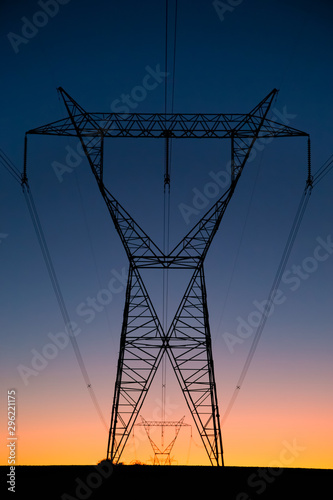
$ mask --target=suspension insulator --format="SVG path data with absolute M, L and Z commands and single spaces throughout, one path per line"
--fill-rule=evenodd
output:
M 308 186 L 312 186 L 313 176 L 312 178 L 311 169 L 311 143 L 310 136 L 308 136 L 308 173 L 307 184 Z

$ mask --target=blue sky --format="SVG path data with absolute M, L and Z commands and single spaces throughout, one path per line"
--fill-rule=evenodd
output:
M 112 111 L 129 94 L 134 112 L 164 112 L 164 77 L 141 99 L 134 98 L 148 73 L 164 71 L 165 31 L 165 5 L 163 1 L 127 2 L 73 0 L 48 4 L 51 14 L 45 14 L 44 2 L 4 0 L 1 4 L 1 57 L 3 69 L 1 80 L 1 148 L 21 171 L 25 131 L 67 116 L 55 89 L 61 86 L 88 111 Z M 288 119 L 289 125 L 310 134 L 312 143 L 312 165 L 315 172 L 332 153 L 332 7 L 330 1 L 253 1 L 225 2 L 230 8 L 223 14 L 214 7 L 214 2 L 178 0 L 174 112 L 247 113 L 274 88 L 280 89 L 270 113 L 273 120 Z M 28 177 L 70 315 L 83 331 L 77 339 L 107 422 L 111 405 L 124 297 L 125 255 L 87 163 L 78 150 L 76 139 L 29 136 Z M 230 352 L 223 334 L 236 332 L 240 322 L 254 310 L 254 301 L 261 302 L 267 298 L 305 183 L 307 171 L 306 138 L 280 138 L 259 149 L 247 165 L 207 257 L 206 274 L 220 407 L 227 406 L 251 344 L 251 336 Z M 16 366 L 31 363 L 31 349 L 41 350 L 49 338 L 48 333 L 61 331 L 63 325 L 20 187 L 2 168 L 0 193 L 1 273 L 1 323 L 3 380 L 21 394 L 22 415 L 38 416 L 38 398 L 61 402 L 63 382 L 71 381 L 77 404 L 70 406 L 74 422 L 79 416 L 79 408 L 86 408 L 89 423 L 97 419 L 86 392 L 73 353 L 67 348 L 26 387 L 22 382 Z M 276 308 L 267 325 L 242 392 L 225 429 L 228 450 L 236 449 L 238 425 L 245 413 L 253 415 L 259 406 L 263 419 L 286 401 L 294 401 L 294 414 L 300 417 L 311 400 L 319 415 L 328 415 L 329 382 L 332 372 L 331 304 L 333 259 L 331 254 L 315 268 L 293 291 L 289 282 L 283 284 L 286 301 Z M 164 145 L 161 141 L 117 140 L 106 142 L 105 181 L 110 190 L 158 244 L 162 242 Z M 193 207 L 193 196 L 206 190 L 214 172 L 217 176 L 229 161 L 230 144 L 211 141 L 174 141 L 171 177 L 171 242 L 176 243 L 204 213 L 204 209 L 186 221 L 179 206 Z M 293 274 L 316 250 L 319 238 L 328 244 L 332 230 L 332 174 L 315 187 L 286 269 Z M 79 305 L 94 297 L 116 276 L 119 290 L 89 324 L 76 312 Z M 319 451 L 305 432 L 299 438 L 308 443 L 309 455 L 325 456 L 326 449 Z M 64 164 L 67 156 L 71 169 L 59 181 L 54 168 L 55 162 Z M 106 443 L 102 428 L 90 460 L 103 453 Z M 281 437 L 291 439 L 298 432 L 296 423 L 281 428 Z M 248 452 L 242 456 L 232 455 L 232 465 L 248 464 Z M 248 436 L 259 434 L 259 427 L 248 428 Z M 217 198 L 206 198 L 208 209 Z M 172 392 L 181 409 L 182 399 Z M 24 37 L 25 43 L 14 37 L 9 33 Z M 41 456 L 47 457 L 48 451 L 42 447 Z M 252 447 L 250 438 L 243 446 Z

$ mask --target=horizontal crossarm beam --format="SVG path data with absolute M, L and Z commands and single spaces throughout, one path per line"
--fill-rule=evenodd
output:
M 82 136 L 94 137 L 100 135 L 101 130 L 104 137 L 127 138 L 159 138 L 163 139 L 167 136 L 174 139 L 184 139 L 188 138 L 203 139 L 229 139 L 233 137 L 248 138 L 254 137 L 255 133 L 253 126 L 255 119 L 250 123 L 243 120 L 248 115 L 244 114 L 231 115 L 217 114 L 176 114 L 170 115 L 158 114 L 128 114 L 124 119 L 124 115 L 99 113 L 92 113 L 95 122 L 99 127 L 99 131 L 83 120 L 79 126 L 79 131 Z M 256 138 L 306 136 L 309 134 L 273 120 L 266 120 Z M 71 136 L 77 136 L 77 131 L 68 117 L 28 131 L 28 134 Z
M 276 89 L 272 90 L 256 107 L 247 114 L 233 113 L 217 113 L 213 114 L 205 113 L 130 113 L 86 112 L 63 88 L 57 89 L 61 95 L 67 110 L 69 117 L 28 131 L 29 134 L 38 134 L 91 137 L 100 136 L 106 137 L 159 138 L 227 138 L 250 138 L 292 136 L 308 135 L 299 130 L 266 118 L 262 124 L 263 115 L 277 93 Z

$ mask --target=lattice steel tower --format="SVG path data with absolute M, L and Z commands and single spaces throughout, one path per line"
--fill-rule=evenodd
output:
M 77 136 L 80 140 L 99 188 L 128 257 L 129 267 L 119 353 L 106 458 L 115 463 L 119 461 L 131 431 L 164 355 L 169 359 L 210 461 L 211 465 L 223 465 L 223 453 L 219 410 L 214 369 L 208 311 L 204 269 L 205 258 L 255 142 L 260 138 L 307 136 L 305 133 L 267 118 L 268 111 L 278 91 L 274 89 L 249 114 L 151 114 L 87 113 L 64 89 L 58 88 L 68 112 L 68 117 L 32 130 L 26 133 L 68 136 Z M 229 139 L 231 143 L 231 166 L 230 185 L 223 194 L 201 219 L 171 251 L 164 252 L 158 247 L 115 198 L 103 183 L 103 152 L 104 138 L 150 138 L 163 139 L 169 149 L 169 141 L 176 139 Z M 142 277 L 142 269 L 164 269 L 191 270 L 192 275 L 175 315 L 168 329 L 164 328 L 155 310 Z M 170 182 L 167 161 L 165 173 L 165 184 Z

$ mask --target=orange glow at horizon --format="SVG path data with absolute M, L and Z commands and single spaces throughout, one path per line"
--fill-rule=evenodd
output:
M 238 400 L 222 428 L 225 466 L 241 466 L 323 468 L 329 469 L 333 468 L 332 454 L 333 444 L 332 422 L 333 404 L 327 397 L 325 391 L 317 383 L 315 392 L 307 383 L 305 371 L 297 364 L 298 378 L 292 385 L 289 372 L 281 370 L 282 376 L 271 373 L 258 362 L 258 370 L 251 372 L 247 381 L 246 389 Z M 76 368 L 64 364 L 62 373 L 51 365 L 25 388 L 18 386 L 17 399 L 17 465 L 78 465 L 95 464 L 106 457 L 108 432 L 98 417 Z M 184 423 L 192 426 L 192 439 L 189 427 L 182 427 L 171 452 L 172 465 L 211 465 L 177 383 L 170 380 L 168 388 L 166 420 L 178 421 L 185 415 Z M 153 451 L 143 427 L 135 425 L 120 460 L 127 465 L 137 461 L 147 464 L 152 464 Z M 160 386 L 158 377 L 140 413 L 148 420 L 159 420 L 161 416 Z M 112 395 L 109 380 L 101 376 L 98 395 L 103 404 L 102 411 L 108 427 Z M 155 428 L 150 435 L 160 447 L 160 428 Z M 6 466 L 8 457 L 6 446 L 1 446 L 1 463 Z M 175 433 L 172 427 L 170 433 L 165 435 L 164 449 Z M 3 430 L 7 428 L 2 414 L 0 423 Z M 309 386 L 311 390 L 311 406 L 306 392 Z M 222 402 L 229 399 L 225 393 L 219 396 Z M 303 379 L 303 387 L 297 382 Z
M 223 430 L 224 457 L 226 466 L 262 466 L 269 467 L 332 468 L 332 454 L 333 438 L 325 433 L 330 423 L 323 419 L 311 420 L 312 416 L 302 422 L 295 415 L 295 424 L 291 432 L 284 421 L 280 428 L 274 428 L 273 420 L 259 420 L 254 416 L 250 416 L 245 426 L 243 419 L 239 418 L 225 426 Z M 16 465 L 84 465 L 97 463 L 106 457 L 107 432 L 101 425 L 97 426 L 95 417 L 75 424 L 55 417 L 43 422 L 26 421 L 18 434 Z M 180 432 L 170 455 L 174 465 L 210 465 L 209 461 L 198 434 L 193 428 L 193 437 L 185 426 Z M 143 428 L 137 426 L 129 439 L 120 461 L 128 465 L 137 461 L 146 464 L 152 464 L 154 453 Z M 156 429 L 150 433 L 156 444 L 160 446 L 160 429 Z M 2 450 L 1 463 L 7 465 L 7 451 Z M 171 436 L 165 436 L 164 449 L 168 443 Z M 266 436 L 271 425 L 269 440 Z M 309 424 L 313 430 L 309 433 Z

